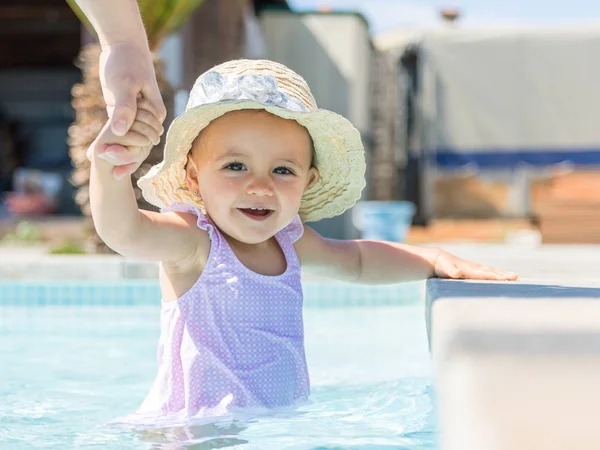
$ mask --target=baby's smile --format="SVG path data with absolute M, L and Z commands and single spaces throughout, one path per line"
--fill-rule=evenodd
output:
M 270 216 L 271 216 L 274 210 L 266 208 L 258 207 L 251 207 L 247 208 L 238 208 L 238 210 L 246 216 L 254 220 L 261 221 L 266 220 Z

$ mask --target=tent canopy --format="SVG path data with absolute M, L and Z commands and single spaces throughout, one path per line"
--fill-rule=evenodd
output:
M 600 165 L 600 57 L 600 27 L 579 28 L 481 30 L 455 29 L 423 34 L 419 46 L 419 82 L 418 105 L 424 150 L 442 166 L 456 166 L 473 162 L 481 167 L 508 167 L 524 163 L 543 166 L 569 161 L 578 165 Z

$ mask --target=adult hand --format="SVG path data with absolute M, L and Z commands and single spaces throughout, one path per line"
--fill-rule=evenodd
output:
M 110 45 L 103 49 L 100 58 L 100 79 L 109 117 L 111 121 L 111 128 L 115 134 L 121 136 L 127 133 L 133 123 L 136 116 L 138 98 L 141 97 L 149 101 L 150 112 L 162 123 L 166 117 L 166 110 L 158 87 L 150 50 L 128 42 L 123 42 Z
M 103 49 L 100 58 L 100 79 L 113 134 L 123 137 L 130 129 L 136 116 L 138 100 L 142 98 L 147 100 L 147 109 L 158 121 L 161 125 L 166 117 L 166 110 L 157 83 L 151 53 L 147 48 L 127 42 L 110 44 Z M 148 147 L 144 157 L 138 158 L 134 164 L 130 164 L 118 171 L 121 176 L 130 175 L 136 171 L 149 154 L 152 147 Z M 165 130 L 161 128 L 159 132 L 161 136 Z

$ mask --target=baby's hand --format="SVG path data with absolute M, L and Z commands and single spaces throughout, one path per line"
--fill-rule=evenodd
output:
M 442 278 L 461 279 L 495 280 L 508 281 L 515 281 L 519 276 L 513 272 L 508 272 L 481 265 L 471 262 L 463 260 L 445 251 L 440 251 L 434 265 L 434 276 Z
M 147 100 L 140 99 L 135 120 L 128 133 L 123 136 L 118 136 L 113 133 L 110 127 L 110 120 L 105 126 L 88 150 L 87 155 L 90 160 L 95 155 L 114 166 L 113 175 L 116 179 L 120 179 L 135 172 L 147 157 L 153 146 L 159 144 L 162 131 L 161 121 L 148 111 L 148 104 Z

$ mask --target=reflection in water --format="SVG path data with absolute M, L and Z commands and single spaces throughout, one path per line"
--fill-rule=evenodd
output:
M 200 425 L 178 426 L 147 430 L 137 430 L 138 437 L 141 441 L 153 444 L 149 449 L 158 450 L 170 450 L 189 449 L 198 450 L 224 448 L 248 443 L 248 441 L 235 437 L 248 427 L 240 422 L 232 422 L 230 423 L 213 423 Z

